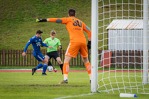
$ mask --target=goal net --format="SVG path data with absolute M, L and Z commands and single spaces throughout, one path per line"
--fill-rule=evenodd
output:
M 92 49 L 91 54 L 92 74 L 91 87 L 91 91 L 94 92 L 101 91 L 99 92 L 118 93 L 144 93 L 149 94 L 149 80 L 148 82 L 149 76 L 149 1 L 147 0 L 92 0 Z M 98 70 L 98 75 L 97 73 Z

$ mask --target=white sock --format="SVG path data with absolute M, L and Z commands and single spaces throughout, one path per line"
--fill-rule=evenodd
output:
M 64 76 L 64 80 L 68 80 L 68 75 L 67 74 L 63 74 Z

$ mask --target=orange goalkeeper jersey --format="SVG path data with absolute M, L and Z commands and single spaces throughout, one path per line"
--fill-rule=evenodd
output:
M 61 23 L 66 25 L 66 29 L 68 30 L 70 39 L 70 42 L 75 42 L 86 43 L 86 39 L 84 34 L 84 30 L 87 34 L 89 39 L 91 39 L 91 31 L 90 30 L 85 23 L 78 19 L 74 17 L 65 17 L 63 18 L 47 18 L 47 21 L 52 22 Z

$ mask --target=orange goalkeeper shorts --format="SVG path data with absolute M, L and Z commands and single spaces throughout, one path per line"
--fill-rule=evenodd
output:
M 72 43 L 69 43 L 69 47 L 68 45 L 65 55 L 67 56 L 74 57 L 75 58 L 80 51 L 81 56 L 84 57 L 88 57 L 88 52 L 86 43 L 70 42 Z

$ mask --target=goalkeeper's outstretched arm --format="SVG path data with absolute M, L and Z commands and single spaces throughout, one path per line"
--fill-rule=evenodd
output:
M 38 18 L 37 20 L 36 18 L 36 22 L 51 22 L 60 23 L 64 24 L 67 23 L 67 18 L 50 18 L 44 19 L 46 18 L 42 19 Z

